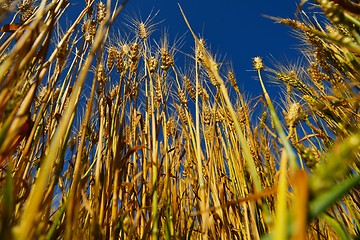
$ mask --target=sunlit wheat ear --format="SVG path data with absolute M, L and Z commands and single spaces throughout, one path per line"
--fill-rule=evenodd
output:
M 106 5 L 104 3 L 100 1 L 96 6 L 97 9 L 96 14 L 96 20 L 99 22 L 97 23 L 103 22 L 101 21 L 105 18 L 106 14 Z
M 110 46 L 107 50 L 107 55 L 106 66 L 108 71 L 111 71 L 113 69 L 117 53 L 117 50 L 115 46 Z
M 99 63 L 96 69 L 96 72 L 97 80 L 99 83 L 104 84 L 105 83 L 107 78 L 106 77 L 105 69 L 104 64 L 100 63 Z
M 170 117 L 172 118 L 169 118 L 166 124 L 166 129 L 168 139 L 172 134 L 174 137 L 176 129 L 175 123 L 175 121 L 174 117 Z
M 97 29 L 97 25 L 96 21 L 88 19 L 86 20 L 85 20 L 82 26 L 82 31 L 84 39 L 87 43 L 92 43 L 95 37 Z
M 336 24 L 340 24 L 346 22 L 345 18 L 346 18 L 342 7 L 337 3 L 329 0 L 321 0 L 323 1 L 319 1 L 320 6 L 329 19 L 336 25 Z
M 221 85 L 221 84 L 215 76 L 213 71 L 212 70 L 219 72 L 221 66 L 220 65 L 216 55 L 211 54 L 210 51 L 207 50 L 205 41 L 202 37 L 197 43 L 195 51 L 196 62 L 197 60 L 203 67 L 202 71 L 203 70 L 206 74 L 208 79 L 211 83 L 213 86 L 217 87 Z
M 189 125 L 188 124 L 188 120 L 186 116 L 185 110 L 179 105 L 175 103 L 175 107 L 180 120 L 181 120 L 183 126 Z
M 325 118 L 325 113 L 324 115 L 323 111 L 326 107 L 326 106 L 323 102 L 311 95 L 303 95 L 302 98 L 305 101 L 312 111 L 313 111 L 319 116 L 322 118 Z
M 246 119 L 248 118 L 248 110 L 246 106 L 240 106 L 242 107 L 238 107 L 236 110 L 237 117 L 239 122 L 241 126 L 241 128 L 244 128 L 246 123 Z
M 122 76 L 128 68 L 128 62 L 129 61 L 125 60 L 125 55 L 122 50 L 117 50 L 115 53 L 115 64 L 117 72 Z
M 215 117 L 215 121 L 218 122 L 223 122 L 225 121 L 226 113 L 224 109 L 222 108 L 217 108 L 213 107 L 212 112 L 212 113 Z
M 57 49 L 56 57 L 58 61 L 59 65 L 59 67 L 63 66 L 66 61 L 68 57 L 71 45 L 69 43 L 70 40 L 68 39 L 61 43 L 61 41 L 64 35 L 64 32 L 59 24 L 57 24 L 56 27 L 55 35 L 55 39 L 54 44 L 56 45 Z
M 154 18 L 158 15 L 159 11 L 153 13 L 152 10 L 145 20 L 142 19 L 141 14 L 131 13 L 133 14 L 126 14 L 126 22 L 125 24 L 136 36 L 145 41 L 149 38 L 151 34 L 155 31 L 155 27 L 162 22 L 162 21 L 154 23 Z
M 303 10 L 301 15 L 307 20 L 302 22 L 295 20 L 276 18 L 271 18 L 278 22 L 285 24 L 291 27 L 295 30 L 294 33 L 297 39 L 302 43 L 301 47 L 301 51 L 310 58 L 314 58 L 319 64 L 322 69 L 326 72 L 331 73 L 332 71 L 331 67 L 328 61 L 332 58 L 331 50 L 326 42 L 324 38 L 318 36 L 313 32 L 320 32 L 324 33 L 326 32 L 316 18 L 316 16 L 310 18 Z M 326 28 L 329 29 L 329 27 Z
M 36 4 L 34 0 L 22 0 L 24 1 L 20 1 L 18 5 L 18 11 L 20 14 L 20 22 L 21 24 L 25 22 L 34 14 L 35 10 L 35 9 L 34 5 Z
M 268 117 L 268 113 L 265 111 L 264 111 L 261 116 L 259 124 L 260 130 L 263 130 L 265 128 Z
M 203 102 L 207 102 L 209 100 L 210 96 L 207 90 L 203 87 L 202 88 L 199 84 L 198 90 L 199 88 L 198 92 L 199 90 L 199 95 L 201 98 Z
M 220 85 L 220 84 L 217 80 L 215 76 L 211 71 L 207 71 L 208 78 L 212 85 L 216 87 L 219 87 Z
M 236 78 L 234 70 L 232 64 L 230 63 L 227 67 L 227 79 L 236 92 L 240 92 L 239 87 L 238 87 Z
M 163 82 L 161 76 L 158 74 L 156 74 L 155 77 L 155 103 L 156 107 L 160 106 L 160 104 L 163 100 Z
M 317 89 L 319 89 L 323 94 L 325 89 L 324 86 L 323 81 L 329 81 L 330 79 L 330 77 L 328 75 L 323 72 L 321 72 L 319 66 L 315 62 L 311 62 L 310 65 L 307 70 L 308 73 L 311 81 L 313 82 Z
M 284 65 L 279 62 L 275 62 L 273 65 L 277 67 L 274 69 L 267 69 L 267 71 L 272 73 L 275 75 L 270 75 L 269 77 L 272 82 L 277 83 L 283 83 L 286 85 L 288 85 L 297 90 L 303 94 L 307 94 L 311 95 L 316 93 L 315 92 L 307 83 L 305 83 L 306 78 L 305 77 L 307 73 L 302 64 L 299 60 L 298 62 L 294 64 L 288 63 Z
M 158 56 L 150 56 L 147 61 L 149 63 L 147 63 L 148 65 L 150 74 L 153 74 L 157 69 L 159 63 Z
M 178 95 L 180 103 L 184 105 L 185 106 L 187 106 L 188 101 L 185 91 L 179 87 L 178 90 Z
M 280 18 L 268 16 L 267 17 L 277 22 L 278 23 L 284 24 L 289 26 L 294 30 L 294 34 L 297 39 L 301 42 L 305 44 L 305 49 L 308 44 L 309 44 L 309 38 L 313 38 L 311 40 L 315 40 L 318 41 L 322 39 L 318 38 L 319 37 L 314 38 L 313 37 L 315 36 L 312 31 L 316 29 L 322 31 L 324 31 L 316 16 L 309 17 L 305 12 L 306 11 L 301 11 L 301 18 L 304 20 L 295 20 L 287 18 Z
M 169 41 L 167 35 L 165 34 L 161 42 L 160 52 L 161 60 L 161 69 L 166 73 L 169 68 L 173 66 L 174 66 L 174 50 L 170 48 L 168 41 Z
M 123 45 L 122 48 L 122 52 L 128 56 L 128 62 L 130 70 L 132 73 L 136 73 L 138 69 L 138 65 L 140 57 L 140 46 L 136 41 L 128 45 Z
M 321 158 L 321 154 L 316 148 L 312 147 L 307 147 L 302 144 L 302 143 L 298 143 L 294 145 L 296 149 L 300 155 L 302 159 L 310 170 L 310 171 L 314 171 L 313 170 L 319 162 Z
M 205 40 L 204 38 L 200 38 L 197 44 L 195 52 L 196 58 L 196 60 L 200 62 L 201 63 L 205 62 L 204 61 L 204 50 L 206 46 L 205 45 Z
M 208 104 L 204 103 L 202 106 L 202 119 L 204 124 L 209 125 L 211 122 L 212 113 L 210 107 L 209 108 Z
M 118 85 L 114 86 L 109 92 L 108 97 L 111 101 L 119 94 L 119 86 Z
M 189 78 L 190 77 L 184 76 L 183 77 L 183 81 L 186 89 L 190 97 L 194 102 L 196 97 L 196 92 L 194 84 L 193 84 Z
M 175 64 L 174 58 L 175 54 L 182 45 L 183 38 L 182 37 L 178 38 L 176 38 L 170 43 L 169 37 L 166 29 L 165 29 L 159 42 L 155 42 L 158 54 L 160 55 L 161 62 L 160 67 L 165 75 L 166 77 L 168 69 L 172 68 L 176 65 Z
M 40 106 L 42 102 L 44 99 L 44 98 L 48 91 L 47 87 L 43 86 L 39 86 L 38 91 L 36 95 L 35 109 Z
M 263 61 L 261 57 L 257 56 L 258 57 L 254 57 L 253 60 L 253 66 L 255 70 L 260 70 L 260 71 L 264 69 L 264 66 Z
M 287 126 L 291 129 L 295 128 L 298 124 L 300 120 L 303 120 L 306 116 L 306 115 L 303 110 L 301 104 L 297 102 L 291 102 L 293 103 L 288 103 L 288 105 L 285 105 L 287 109 L 287 110 L 285 113 L 285 119 Z

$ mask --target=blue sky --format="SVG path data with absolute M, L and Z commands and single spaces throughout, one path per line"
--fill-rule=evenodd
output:
M 263 15 L 294 18 L 297 5 L 300 2 L 296 0 L 281 0 L 273 1 L 257 0 L 253 1 L 229 0 L 218 1 L 208 0 L 186 0 L 182 1 L 162 0 L 130 0 L 124 12 L 140 14 L 144 19 L 153 9 L 153 12 L 160 11 L 154 22 L 164 20 L 157 28 L 160 33 L 165 26 L 168 30 L 170 40 L 185 34 L 184 45 L 182 49 L 186 52 L 190 53 L 193 46 L 192 40 L 178 7 L 178 3 L 180 3 L 187 16 L 194 31 L 200 34 L 206 39 L 207 45 L 211 47 L 212 52 L 221 56 L 220 60 L 226 59 L 231 61 L 236 74 L 239 86 L 253 97 L 261 93 L 260 87 L 258 82 L 254 80 L 256 73 L 252 71 L 252 58 L 256 56 L 263 57 L 265 64 L 271 63 L 271 59 L 275 59 L 286 64 L 286 61 L 295 62 L 300 56 L 298 48 L 299 44 L 299 40 L 295 38 L 289 27 L 274 23 L 274 21 L 264 17 Z M 278 87 L 270 83 L 268 88 L 272 88 L 274 92 Z M 121 26 L 122 19 L 120 17 L 119 22 Z

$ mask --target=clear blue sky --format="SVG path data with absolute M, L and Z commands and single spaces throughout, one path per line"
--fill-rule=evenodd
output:
M 191 48 L 193 44 L 191 37 L 184 22 L 178 7 L 179 2 L 186 13 L 194 31 L 201 34 L 205 38 L 213 53 L 217 53 L 224 58 L 232 61 L 237 78 L 239 86 L 247 92 L 254 96 L 260 93 L 260 87 L 258 82 L 253 79 L 256 73 L 248 70 L 252 70 L 252 58 L 256 56 L 262 56 L 266 65 L 272 57 L 282 62 L 286 63 L 284 59 L 295 62 L 299 57 L 299 51 L 295 49 L 299 47 L 299 42 L 293 35 L 289 27 L 274 23 L 274 21 L 264 17 L 263 15 L 294 18 L 298 0 L 277 0 L 275 1 L 263 0 L 244 1 L 240 0 L 224 0 L 220 1 L 206 0 L 129 0 L 128 4 L 125 12 L 135 12 L 144 18 L 152 11 L 160 11 L 155 21 L 165 20 L 157 27 L 160 33 L 162 28 L 166 26 L 171 40 L 186 33 L 185 44 L 183 48 L 185 52 L 191 52 Z M 119 21 L 121 23 L 121 17 Z

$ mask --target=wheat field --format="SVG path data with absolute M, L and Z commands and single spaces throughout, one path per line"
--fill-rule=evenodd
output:
M 303 43 L 302 54 L 305 60 L 300 64 L 266 64 L 264 56 L 253 56 L 253 68 L 264 94 L 248 99 L 239 89 L 233 69 L 222 66 L 186 18 L 186 9 L 179 7 L 193 40 L 193 52 L 187 53 L 186 67 L 176 61 L 175 55 L 185 54 L 175 45 L 171 44 L 167 34 L 154 40 L 152 34 L 157 26 L 155 14 L 142 19 L 128 16 L 129 37 L 108 38 L 116 31 L 113 23 L 126 7 L 127 2 L 86 0 L 78 16 L 66 27 L 59 20 L 69 9 L 69 0 L 24 0 L 18 1 L 0 0 L 0 239 L 7 239 L 287 239 L 360 239 L 360 148 L 360 3 L 348 0 L 330 0 L 302 1 L 298 9 L 307 4 L 317 8 L 322 20 L 301 10 L 297 19 L 271 18 L 276 22 L 289 26 Z M 268 81 L 278 83 L 282 90 L 282 102 L 275 102 L 267 92 Z

